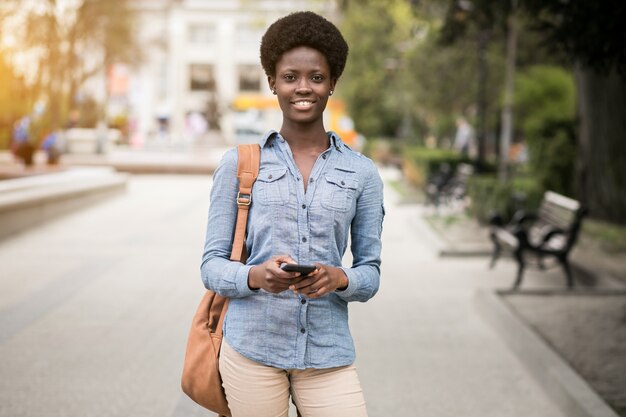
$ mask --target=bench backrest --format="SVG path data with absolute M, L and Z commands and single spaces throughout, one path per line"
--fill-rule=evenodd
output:
M 551 191 L 546 191 L 543 198 L 542 202 L 537 214 L 539 222 L 545 224 L 561 229 L 567 233 L 567 241 L 564 247 L 568 249 L 575 243 L 581 225 L 581 221 L 587 211 L 582 208 L 580 203 L 575 200 Z

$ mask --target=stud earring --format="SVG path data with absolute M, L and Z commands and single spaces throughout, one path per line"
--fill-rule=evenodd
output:
M 334 92 L 334 90 L 330 90 L 329 95 L 330 96 L 332 96 Z
M 271 90 L 272 94 L 276 95 L 277 94 L 275 89 L 273 89 Z

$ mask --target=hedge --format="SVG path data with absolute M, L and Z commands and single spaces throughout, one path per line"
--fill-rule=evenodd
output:
M 543 196 L 544 191 L 537 180 L 531 177 L 515 178 L 511 181 L 502 183 L 494 175 L 478 175 L 470 178 L 468 182 L 468 194 L 470 198 L 470 204 L 469 211 L 480 223 L 487 223 L 489 218 L 490 214 L 495 212 L 502 215 L 506 221 L 511 218 L 515 211 L 522 209 L 533 211 L 537 209 Z
M 470 163 L 469 159 L 461 155 L 454 151 L 445 149 L 433 149 L 422 147 L 411 147 L 404 152 L 403 159 L 403 169 L 405 178 L 412 184 L 418 187 L 424 187 L 429 177 L 432 173 L 437 172 L 442 164 L 447 163 L 453 172 L 459 163 Z

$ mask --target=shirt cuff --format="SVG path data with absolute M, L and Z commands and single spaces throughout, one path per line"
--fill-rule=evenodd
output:
M 337 295 L 343 298 L 348 298 L 352 296 L 356 292 L 358 284 L 357 285 L 356 272 L 348 268 L 340 267 L 340 269 L 344 271 L 348 279 L 348 285 L 346 289 L 342 290 L 337 290 L 335 291 Z
M 250 289 L 248 282 L 248 278 L 249 272 L 252 267 L 251 265 L 242 265 L 238 270 L 235 279 L 235 283 L 236 289 L 240 297 L 250 296 L 258 291 Z

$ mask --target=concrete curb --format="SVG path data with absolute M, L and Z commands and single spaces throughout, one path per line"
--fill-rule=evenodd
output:
M 200 149 L 176 150 L 170 149 L 138 151 L 126 150 L 117 150 L 103 155 L 75 154 L 65 154 L 62 160 L 64 166 L 98 166 L 111 167 L 118 171 L 136 174 L 176 174 L 209 175 L 214 172 L 223 156 L 231 147 L 215 147 Z
M 216 168 L 215 164 L 186 163 L 184 162 L 179 163 L 175 162 L 146 162 L 124 161 L 95 161 L 89 162 L 81 161 L 78 163 L 64 162 L 65 166 L 87 167 L 110 167 L 119 172 L 134 174 L 171 174 L 194 175 L 212 175 Z
M 479 290 L 476 294 L 475 299 L 476 307 L 486 321 L 494 327 L 542 387 L 561 409 L 565 415 L 580 417 L 619 417 L 593 389 L 540 337 L 515 315 L 507 305 L 501 299 L 499 295 L 506 292 L 486 290 Z
M 439 251 L 439 256 L 442 257 L 490 257 L 492 253 L 492 250 L 488 248 L 481 245 L 454 246 L 448 245 Z
M 69 172 L 3 181 L 0 191 L 0 240 L 17 233 L 92 204 L 125 191 L 127 183 L 127 176 L 108 170 L 94 170 L 97 171 L 75 174 Z

